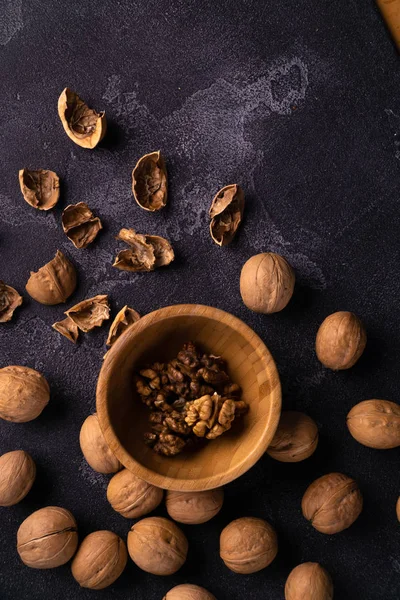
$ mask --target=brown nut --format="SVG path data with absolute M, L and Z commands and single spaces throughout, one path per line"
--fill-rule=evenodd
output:
M 307 415 L 303 413 L 295 411 L 284 411 L 281 415 L 277 430 L 273 439 L 267 450 L 268 455 L 281 462 L 299 462 L 306 459 L 312 455 L 317 448 L 318 440 L 318 428 L 315 422 Z
M 110 309 L 107 295 L 98 295 L 92 298 L 86 299 L 68 309 L 65 313 L 77 326 L 82 331 L 86 333 L 90 331 L 96 327 L 100 327 L 104 321 L 109 319 L 110 313 Z
M 111 531 L 101 530 L 92 533 L 85 537 L 80 546 L 72 562 L 71 568 L 72 574 L 81 587 L 97 590 L 103 589 L 109 586 L 116 581 L 125 569 L 127 562 L 127 554 L 126 545 L 120 537 Z
M 45 305 L 54 305 L 65 302 L 74 291 L 76 287 L 77 280 L 75 267 L 64 255 L 61 251 L 57 250 L 55 257 L 36 272 L 31 272 L 30 277 L 26 285 L 26 289 L 29 295 L 36 301 Z
M 390 449 L 400 446 L 400 405 L 386 400 L 370 399 L 359 403 L 353 407 L 347 416 L 347 426 L 352 436 L 360 443 L 368 447 L 378 449 Z
M 162 600 L 216 600 L 215 596 L 209 592 L 205 589 L 196 585 L 190 584 L 182 584 L 175 587 L 168 591 Z
M 128 327 L 137 322 L 140 318 L 139 313 L 133 309 L 125 305 L 118 313 L 110 327 L 108 337 L 106 343 L 107 346 L 112 346 L 117 339 L 125 332 Z
M 77 524 L 71 512 L 63 508 L 53 506 L 49 506 L 36 511 L 24 520 L 17 531 L 17 550 L 23 563 L 31 568 L 44 569 L 57 567 L 64 564 L 70 560 L 74 554 L 78 545 Z
M 212 202 L 209 213 L 211 219 L 210 224 L 210 230 L 211 236 L 215 243 L 221 246 L 228 245 L 234 238 L 242 220 L 245 202 L 244 193 L 241 187 L 237 184 L 233 184 L 224 187 L 217 193 Z
M 48 170 L 35 170 L 23 169 L 19 171 L 19 180 L 21 191 L 26 202 L 35 208 L 46 211 L 54 207 L 57 203 L 59 199 L 59 178 L 55 172 Z
M 0 323 L 8 322 L 12 319 L 15 309 L 23 303 L 23 299 L 17 291 L 0 280 Z
M 66 318 L 60 321 L 53 324 L 52 327 L 71 342 L 76 343 L 78 339 L 79 335 L 79 330 L 77 326 L 74 322 L 70 317 L 66 317 Z
M 286 582 L 285 589 L 285 600 L 333 600 L 333 585 L 332 580 L 328 572 L 319 563 L 307 562 L 299 565 L 292 570 Z
M 38 417 L 48 403 L 50 396 L 50 391 L 48 383 L 44 376 L 37 371 L 28 367 L 18 366 L 8 366 L 0 369 L 0 418 L 10 421 L 22 423 L 30 421 Z
M 224 493 L 222 487 L 217 489 L 198 492 L 187 492 L 167 491 L 166 500 L 166 506 L 169 516 L 175 521 L 186 524 L 201 524 L 208 521 L 218 514 L 222 507 L 224 497 Z
M 122 228 L 116 238 L 126 243 L 131 248 L 119 251 L 113 265 L 116 269 L 133 272 L 149 272 L 159 267 L 168 265 L 173 261 L 175 257 L 173 249 L 170 243 L 166 239 L 159 236 L 151 235 L 144 235 L 136 233 L 135 230 Z
M 324 320 L 319 329 L 316 338 L 316 351 L 319 361 L 325 366 L 333 370 L 342 370 L 351 368 L 358 360 L 361 356 L 365 348 L 367 340 L 365 329 L 359 318 L 353 313 L 345 311 L 340 311 L 330 315 Z
M 93 242 L 99 232 L 102 228 L 102 224 L 100 218 L 94 216 L 87 204 L 83 202 L 80 202 L 75 205 L 70 205 L 66 207 L 62 214 L 62 222 L 63 230 L 76 248 L 83 249 Z
M 159 210 L 165 206 L 167 202 L 167 174 L 164 160 L 160 151 L 147 154 L 140 158 L 132 173 L 132 190 L 136 201 L 139 206 L 145 210 L 153 212 Z
M 113 509 L 124 517 L 134 519 L 145 515 L 156 509 L 163 499 L 164 491 L 142 480 L 126 469 L 123 469 L 110 480 L 107 490 L 107 498 Z
M 0 506 L 6 507 L 14 505 L 21 501 L 29 492 L 34 482 L 36 474 L 36 467 L 34 461 L 28 453 L 22 450 L 16 450 L 3 454 L 0 458 Z
M 148 517 L 134 524 L 128 534 L 128 551 L 131 558 L 139 568 L 155 575 L 160 575 L 164 576 L 173 574 L 181 568 L 186 560 L 188 549 L 188 541 L 183 533 L 176 524 L 166 518 L 158 517 Z
M 223 561 L 228 568 L 236 573 L 245 574 L 254 573 L 263 569 L 269 565 L 274 559 L 278 550 L 277 536 L 275 531 L 269 523 L 262 519 L 250 517 L 244 517 L 233 521 L 224 528 L 220 537 L 220 555 Z
M 399 496 L 396 506 L 396 512 L 398 520 L 400 521 L 400 498 Z
M 280 311 L 286 307 L 292 296 L 295 282 L 295 275 L 293 269 L 283 257 L 274 253 L 263 253 L 251 257 L 244 265 L 241 272 L 240 281 L 240 291 L 244 304 L 250 309 L 255 312 L 268 314 Z
M 82 425 L 79 439 L 82 452 L 87 462 L 95 471 L 105 474 L 114 473 L 121 469 L 122 465 L 112 452 L 108 446 L 101 430 L 98 418 L 97 413 L 88 416 Z
M 107 126 L 105 112 L 98 113 L 94 110 L 88 107 L 84 101 L 74 92 L 66 87 L 61 94 L 58 101 L 58 114 L 66 133 L 71 140 L 78 145 L 84 148 L 93 149 L 103 138 L 106 132 Z
M 351 526 L 361 513 L 363 504 L 363 500 L 362 495 L 356 482 L 348 476 L 338 473 L 332 473 L 323 476 L 314 481 L 307 489 L 302 500 L 302 512 L 304 517 L 309 520 L 313 527 L 321 533 L 330 534 L 338 533 Z

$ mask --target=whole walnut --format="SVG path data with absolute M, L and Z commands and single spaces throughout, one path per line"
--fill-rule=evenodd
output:
M 26 285 L 26 290 L 33 299 L 42 304 L 47 305 L 54 305 L 65 302 L 74 291 L 76 287 L 77 280 L 75 267 L 64 255 L 61 251 L 57 250 L 55 257 L 36 272 L 31 272 L 30 277 Z
M 93 532 L 84 538 L 72 562 L 71 568 L 73 576 L 81 587 L 97 590 L 104 589 L 116 581 L 122 573 L 126 566 L 127 562 L 127 552 L 125 543 L 120 537 L 111 531 L 103 530 Z
M 122 465 L 112 452 L 108 446 L 101 430 L 98 418 L 97 413 L 88 416 L 82 425 L 79 439 L 82 452 L 89 465 L 96 471 L 105 474 L 114 473 L 120 470 Z
M 347 416 L 347 426 L 352 436 L 360 443 L 368 447 L 378 449 L 388 449 L 400 446 L 400 405 L 386 400 L 371 399 L 359 403 L 353 407 Z
M 292 570 L 286 582 L 285 589 L 285 600 L 333 600 L 333 585 L 332 580 L 328 572 L 319 563 L 307 562 L 299 565 Z
M 114 510 L 127 518 L 134 519 L 145 515 L 156 509 L 163 499 L 164 491 L 144 481 L 136 476 L 127 469 L 124 469 L 113 476 L 108 485 L 107 492 L 107 498 Z
M 198 492 L 188 492 L 168 491 L 166 497 L 166 506 L 169 516 L 175 521 L 186 524 L 201 524 L 208 521 L 218 514 L 222 507 L 224 496 L 223 488 L 217 488 L 217 489 Z
M 0 369 L 0 418 L 10 421 L 22 423 L 30 421 L 38 417 L 49 401 L 50 395 L 50 390 L 47 381 L 44 376 L 37 371 L 28 367 L 18 366 L 8 366 Z
M 23 563 L 31 568 L 44 569 L 57 567 L 64 564 L 70 560 L 76 551 L 78 543 L 77 524 L 72 514 L 66 509 L 54 506 L 50 506 L 38 510 L 25 519 L 20 526 L 17 533 L 17 550 Z
M 34 482 L 36 474 L 36 467 L 34 461 L 28 453 L 22 450 L 16 450 L 3 454 L 0 458 L 0 506 L 6 507 L 14 505 L 21 501 L 29 492 Z
M 367 338 L 365 329 L 359 318 L 353 313 L 345 311 L 341 311 L 329 315 L 322 323 L 318 331 L 316 339 L 316 351 L 319 361 L 325 366 L 333 370 L 343 370 L 351 368 L 358 360 L 361 356 L 366 346 Z
M 216 600 L 215 596 L 209 592 L 205 589 L 196 585 L 190 584 L 183 584 L 175 587 L 168 591 L 162 600 Z
M 164 576 L 173 574 L 181 568 L 186 560 L 188 549 L 188 542 L 184 534 L 176 524 L 166 518 L 158 517 L 150 517 L 141 520 L 133 525 L 129 533 L 127 542 L 129 555 L 138 567 L 145 571 L 156 575 L 160 575 Z
M 224 528 L 220 537 L 220 556 L 227 567 L 234 572 L 242 574 L 250 574 L 261 570 L 268 566 L 274 559 L 278 550 L 277 536 L 275 531 L 269 523 L 262 519 L 250 517 L 244 517 L 233 521 Z
M 329 534 L 338 533 L 351 526 L 361 513 L 363 504 L 363 498 L 356 482 L 349 477 L 340 473 L 332 473 L 323 476 L 314 481 L 307 489 L 302 500 L 302 509 L 303 515 L 312 525 L 317 530 L 322 533 Z
M 244 265 L 241 272 L 240 281 L 240 291 L 244 304 L 250 309 L 255 312 L 268 314 L 278 312 L 285 308 L 292 297 L 295 283 L 295 275 L 293 269 L 283 257 L 274 253 L 261 253 L 250 258 Z
M 318 429 L 316 424 L 308 415 L 295 411 L 283 411 L 281 416 L 277 430 L 267 452 L 273 458 L 281 462 L 299 462 L 306 459 L 312 455 L 316 449 L 318 442 Z

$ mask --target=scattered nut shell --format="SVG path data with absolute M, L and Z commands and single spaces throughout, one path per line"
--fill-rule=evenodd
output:
M 234 238 L 242 220 L 245 202 L 244 193 L 241 187 L 237 184 L 233 184 L 224 187 L 217 193 L 212 202 L 209 213 L 211 219 L 210 226 L 210 230 L 211 236 L 215 243 L 221 246 L 228 245 Z
M 160 517 L 150 517 L 141 520 L 133 525 L 129 533 L 127 542 L 129 555 L 138 567 L 147 572 L 157 575 L 172 575 L 182 567 L 186 559 L 188 550 L 188 542 L 185 536 L 178 526 L 170 520 Z
M 218 514 L 222 507 L 224 498 L 224 493 L 222 487 L 217 489 L 198 492 L 189 492 L 167 491 L 166 500 L 166 506 L 169 516 L 175 521 L 186 524 L 201 524 L 208 521 Z
M 381 400 L 373 399 L 361 402 L 353 407 L 347 416 L 347 426 L 352 436 L 360 443 L 368 447 L 378 449 L 390 449 L 400 446 L 400 405 L 386 400 Z
M 80 330 L 86 333 L 90 331 L 96 327 L 100 327 L 104 321 L 109 319 L 110 315 L 110 309 L 107 295 L 98 295 L 94 297 L 84 300 L 70 308 L 65 313 L 77 326 Z
M 316 339 L 316 351 L 318 359 L 324 366 L 333 370 L 342 370 L 351 368 L 360 358 L 365 348 L 367 340 L 365 329 L 359 318 L 353 313 L 345 311 L 341 311 L 329 315 L 322 323 L 318 331 Z
M 333 585 L 332 580 L 328 572 L 319 563 L 307 562 L 299 565 L 292 570 L 286 582 L 285 589 L 285 600 L 333 600 Z
M 269 523 L 262 519 L 250 517 L 244 517 L 233 521 L 224 528 L 220 537 L 220 555 L 223 561 L 228 568 L 236 573 L 245 574 L 254 573 L 263 569 L 269 565 L 275 558 L 278 549 L 277 536 L 275 531 Z
M 34 461 L 28 453 L 22 450 L 16 450 L 3 454 L 0 458 L 0 506 L 6 507 L 14 505 L 20 502 L 29 492 L 34 482 L 36 475 L 36 467 Z
M 76 287 L 77 280 L 75 267 L 64 255 L 61 251 L 57 250 L 55 257 L 36 272 L 31 272 L 30 277 L 26 285 L 26 289 L 28 293 L 33 299 L 42 304 L 49 305 L 54 305 L 65 302 L 74 291 Z
M 169 590 L 162 600 L 216 600 L 215 596 L 209 592 L 205 589 L 196 585 L 190 584 L 181 584 Z
M 48 170 L 35 170 L 23 169 L 19 171 L 19 180 L 21 191 L 26 202 L 33 207 L 42 210 L 46 211 L 53 208 L 57 203 L 59 199 L 59 178 L 55 172 Z
M 115 473 L 121 469 L 122 465 L 112 452 L 108 446 L 101 430 L 97 414 L 96 412 L 86 418 L 81 428 L 79 441 L 82 452 L 89 465 L 96 471 L 104 474 Z
M 147 154 L 140 158 L 132 173 L 132 188 L 135 199 L 138 205 L 145 210 L 153 212 L 159 210 L 165 206 L 167 202 L 167 174 L 164 160 L 160 151 Z
M 106 343 L 107 346 L 112 346 L 115 342 L 126 330 L 129 327 L 140 319 L 139 313 L 126 305 L 118 312 L 110 328 L 108 337 Z
M 244 265 L 241 272 L 240 281 L 240 291 L 244 304 L 251 310 L 255 312 L 268 314 L 278 312 L 285 308 L 292 297 L 295 283 L 295 275 L 293 269 L 283 257 L 274 253 L 263 253 L 251 257 Z
M 0 323 L 8 322 L 12 319 L 15 309 L 23 303 L 23 299 L 17 291 L 0 280 Z
M 84 148 L 93 149 L 103 138 L 106 132 L 107 126 L 105 112 L 98 113 L 94 110 L 88 107 L 84 101 L 77 94 L 67 87 L 63 91 L 60 96 L 58 102 L 58 113 L 64 129 L 69 138 L 78 145 Z
M 323 476 L 314 481 L 307 489 L 302 500 L 302 512 L 304 517 L 309 520 L 313 527 L 321 533 L 330 534 L 338 533 L 351 526 L 361 513 L 363 504 L 363 498 L 356 482 L 348 476 L 338 473 L 332 473 Z
M 87 204 L 83 202 L 80 202 L 75 205 L 70 205 L 65 208 L 62 215 L 62 223 L 63 229 L 67 236 L 72 242 L 76 248 L 83 249 L 93 242 L 102 227 L 100 218 L 94 216 Z
M 110 480 L 107 490 L 107 498 L 114 510 L 127 518 L 134 519 L 145 515 L 156 509 L 163 499 L 164 491 L 142 480 L 126 469 L 123 469 Z
M 174 252 L 169 242 L 165 239 L 159 236 L 138 234 L 132 229 L 127 229 L 123 228 L 118 234 L 117 239 L 123 241 L 131 247 L 128 249 L 122 250 L 118 253 L 113 266 L 121 270 L 135 272 L 149 272 L 159 267 L 169 265 L 174 259 Z
M 76 551 L 78 543 L 77 524 L 71 512 L 63 508 L 53 506 L 49 506 L 36 511 L 24 520 L 17 531 L 17 550 L 23 563 L 31 568 L 46 569 L 61 566 L 70 560 Z
M 274 437 L 266 452 L 273 458 L 281 462 L 299 462 L 306 459 L 312 455 L 316 449 L 318 444 L 318 428 L 315 422 L 307 415 L 303 413 L 295 411 L 283 411 Z
M 72 574 L 81 587 L 96 590 L 100 590 L 109 586 L 117 580 L 125 569 L 127 562 L 127 554 L 126 545 L 120 537 L 111 531 L 101 530 L 92 533 L 85 537 L 80 546 L 72 562 L 71 568 Z
M 76 343 L 78 339 L 79 335 L 79 330 L 77 326 L 74 322 L 70 317 L 66 317 L 66 318 L 60 321 L 53 324 L 52 327 L 71 342 Z
M 48 403 L 50 398 L 50 391 L 48 383 L 44 376 L 37 371 L 28 367 L 18 366 L 8 366 L 0 369 L 0 418 L 9 421 L 22 423 L 30 421 L 38 417 Z

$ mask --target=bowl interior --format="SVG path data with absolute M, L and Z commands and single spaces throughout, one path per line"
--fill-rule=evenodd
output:
M 107 355 L 99 379 L 97 394 L 97 408 L 101 425 L 108 443 L 123 465 L 144 479 L 156 485 L 169 489 L 204 489 L 216 487 L 234 479 L 252 466 L 265 451 L 274 434 L 279 419 L 281 399 L 279 377 L 273 360 L 268 350 L 256 334 L 237 318 L 216 309 L 186 305 L 190 308 L 168 307 L 145 316 L 119 339 Z M 133 374 L 148 363 L 168 360 L 175 357 L 183 344 L 190 340 L 199 345 L 205 352 L 221 355 L 226 360 L 232 380 L 240 385 L 243 391 L 243 399 L 251 406 L 248 414 L 223 435 L 195 451 L 188 451 L 172 458 L 160 457 L 143 443 L 143 433 L 150 430 L 148 422 L 149 409 L 139 401 L 133 381 Z

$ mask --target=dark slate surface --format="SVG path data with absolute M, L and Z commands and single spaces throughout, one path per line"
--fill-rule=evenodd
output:
M 226 503 L 220 516 L 202 527 L 184 527 L 191 544 L 187 565 L 174 577 L 158 578 L 142 573 L 131 561 L 119 581 L 98 598 L 159 600 L 172 585 L 188 581 L 206 585 L 219 599 L 282 599 L 286 575 L 301 561 L 320 561 L 332 573 L 338 600 L 397 600 L 400 596 L 400 530 L 394 513 L 399 490 L 399 450 L 377 452 L 358 445 L 346 431 L 345 416 L 354 403 L 370 397 L 398 399 L 400 335 L 397 324 L 400 304 L 399 261 L 400 74 L 397 55 L 373 2 L 289 1 L 277 4 L 251 0 L 189 3 L 183 0 L 113 1 L 55 3 L 48 0 L 0 0 L 1 129 L 0 192 L 0 277 L 22 292 L 30 272 L 50 260 L 58 247 L 71 258 L 79 270 L 79 286 L 70 303 L 98 293 L 109 293 L 114 312 L 127 303 L 143 313 L 174 303 L 190 302 L 211 304 L 239 316 L 262 336 L 276 359 L 282 379 L 284 407 L 307 411 L 319 424 L 322 442 L 315 456 L 301 465 L 283 465 L 264 457 L 248 474 L 226 488 Z M 106 478 L 91 471 L 80 454 L 78 439 L 80 424 L 95 407 L 95 390 L 107 329 L 86 336 L 76 348 L 49 326 L 62 316 L 63 307 L 42 307 L 27 297 L 14 322 L 1 326 L 0 366 L 17 363 L 37 368 L 49 378 L 52 401 L 38 420 L 22 425 L 0 422 L 0 452 L 24 447 L 37 462 L 38 476 L 33 490 L 19 506 L 0 510 L 0 600 L 89 599 L 96 594 L 78 588 L 67 566 L 51 571 L 32 571 L 20 563 L 14 546 L 19 523 L 35 509 L 48 504 L 64 505 L 75 513 L 81 535 L 107 527 L 126 537 L 131 523 L 111 511 L 105 498 Z M 313 530 L 300 515 L 302 492 L 314 478 L 337 469 L 358 478 L 366 506 L 357 523 L 342 534 L 327 537 Z M 274 316 L 253 315 L 241 303 L 238 284 L 241 265 L 253 254 L 267 249 L 282 253 L 295 267 L 299 284 L 289 308 Z M 218 559 L 218 533 L 231 519 L 245 515 L 265 517 L 278 529 L 280 548 L 278 557 L 266 571 L 250 576 L 234 575 Z M 357 367 L 336 375 L 319 366 L 313 348 L 317 326 L 327 314 L 339 309 L 355 310 L 365 321 L 369 336 L 368 350 Z M 122 225 L 169 237 L 178 256 L 171 268 L 140 275 L 118 272 L 110 266 L 118 244 L 113 238 Z M 96 108 L 106 110 L 110 126 L 106 140 L 93 152 L 76 147 L 64 134 L 56 112 L 58 94 L 68 84 Z M 148 215 L 134 203 L 130 188 L 131 169 L 139 156 L 160 147 L 167 159 L 170 181 L 170 206 L 160 214 Z M 212 196 L 223 184 L 241 182 L 247 194 L 246 223 L 232 247 L 221 250 L 209 239 L 206 213 Z M 50 214 L 37 213 L 22 200 L 16 172 L 24 166 L 53 168 L 62 178 L 62 200 Z M 104 230 L 90 249 L 77 251 L 63 234 L 59 220 L 63 206 L 83 200 L 103 219 Z

